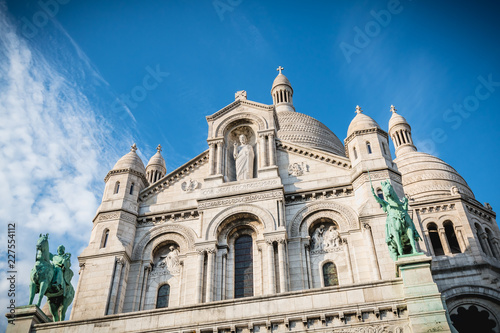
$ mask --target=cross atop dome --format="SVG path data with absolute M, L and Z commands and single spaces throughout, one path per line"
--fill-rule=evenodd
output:
M 131 149 L 129 149 L 133 152 L 136 152 L 137 151 L 137 147 L 135 142 L 131 147 Z
M 358 106 L 357 104 L 355 113 L 359 114 L 363 112 L 363 111 L 359 105 Z
M 394 105 L 391 105 L 390 111 L 393 113 L 396 113 L 397 110 Z
M 281 66 L 280 66 L 275 70 L 279 71 L 279 74 L 283 74 L 280 72 L 285 69 Z
M 161 144 L 159 144 L 156 149 L 158 153 L 161 153 L 162 149 Z

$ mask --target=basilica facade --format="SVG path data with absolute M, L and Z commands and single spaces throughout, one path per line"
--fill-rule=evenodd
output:
M 248 100 L 246 91 L 236 92 L 234 102 L 208 116 L 208 149 L 173 171 L 167 171 L 160 145 L 145 167 L 134 144 L 106 176 L 103 199 L 94 219 L 89 246 L 79 255 L 80 270 L 70 321 L 34 324 L 30 330 L 40 332 L 395 332 L 467 332 L 471 324 L 480 332 L 500 332 L 500 232 L 491 205 L 478 202 L 465 180 L 449 165 L 438 158 L 418 151 L 412 139 L 412 127 L 393 105 L 387 131 L 358 106 L 343 141 L 321 122 L 294 109 L 292 85 L 280 69 L 271 89 L 273 105 Z M 420 236 L 418 244 L 420 255 L 404 256 L 394 262 L 386 243 L 386 214 L 371 193 L 383 198 L 382 181 L 389 181 L 400 198 L 408 197 L 410 215 Z M 395 158 L 391 155 L 390 144 L 395 146 Z

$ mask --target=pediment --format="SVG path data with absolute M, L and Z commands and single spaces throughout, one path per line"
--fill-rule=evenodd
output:
M 247 100 L 236 100 L 230 104 L 211 115 L 206 116 L 207 121 L 211 122 L 216 120 L 226 115 L 239 108 L 244 108 L 255 109 L 265 111 L 274 111 L 274 106 Z
M 297 155 L 304 157 L 309 160 L 313 160 L 321 162 L 340 168 L 347 170 L 350 170 L 352 167 L 350 160 L 348 158 L 308 147 L 301 146 L 301 145 L 277 139 L 277 148 L 285 152 Z

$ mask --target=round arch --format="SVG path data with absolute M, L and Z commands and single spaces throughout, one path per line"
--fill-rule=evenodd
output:
M 194 250 L 195 236 L 192 230 L 183 226 L 175 224 L 177 225 L 162 225 L 154 227 L 147 232 L 141 238 L 134 248 L 132 254 L 132 260 L 136 260 L 143 259 L 143 260 L 152 259 L 151 256 L 152 252 L 157 246 L 166 241 L 171 240 L 179 244 L 183 252 L 190 250 Z
M 243 113 L 238 113 L 231 116 L 223 120 L 217 127 L 215 131 L 215 137 L 219 137 L 224 135 L 227 131 L 229 127 L 239 120 L 246 120 L 251 123 L 257 126 L 257 131 L 263 130 L 267 128 L 267 124 L 265 120 L 260 117 L 255 115 L 248 112 L 241 112 Z
M 225 209 L 220 212 L 210 221 L 206 230 L 205 236 L 205 240 L 217 240 L 217 232 L 221 224 L 226 222 L 226 220 L 232 216 L 237 216 L 243 214 L 249 214 L 253 215 L 262 223 L 263 227 L 263 231 L 272 231 L 276 229 L 276 221 L 272 214 L 267 210 L 260 207 L 254 204 L 241 204 L 241 205 L 229 207 Z
M 349 207 L 333 202 L 321 202 L 307 205 L 296 213 L 287 228 L 288 235 L 291 237 L 297 237 L 301 235 L 303 230 L 307 230 L 309 226 L 316 218 L 325 217 L 333 219 L 338 225 L 340 230 L 344 232 L 353 229 L 359 228 L 358 219 L 355 212 Z M 303 227 L 307 225 L 307 229 Z

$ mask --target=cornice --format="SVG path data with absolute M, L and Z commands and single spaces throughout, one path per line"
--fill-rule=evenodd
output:
M 230 104 L 211 115 L 210 116 L 206 116 L 207 121 L 213 121 L 229 112 L 234 109 L 240 106 L 249 106 L 256 107 L 262 109 L 266 111 L 273 111 L 274 109 L 274 105 L 268 105 L 246 100 L 236 100 Z
M 125 168 L 127 169 L 123 169 L 113 170 L 109 171 L 105 178 L 104 177 L 104 182 L 108 182 L 106 181 L 113 175 L 128 173 L 138 176 L 144 183 L 144 184 L 148 184 L 148 182 L 144 174 L 130 168 Z
M 204 164 L 208 162 L 209 155 L 209 151 L 207 150 L 202 153 L 162 178 L 160 180 L 141 191 L 139 195 L 140 201 L 144 201 L 151 196 L 161 191 L 162 189 L 167 188 L 174 184 L 178 181 L 184 176 L 190 173 Z
M 347 158 L 332 154 L 321 151 L 313 148 L 308 148 L 295 144 L 285 141 L 280 140 L 282 139 L 276 139 L 277 148 L 283 151 L 294 153 L 303 156 L 313 159 L 348 170 L 352 167 L 350 162 Z

